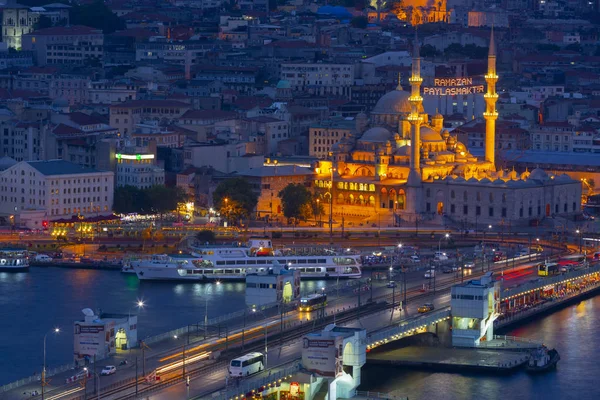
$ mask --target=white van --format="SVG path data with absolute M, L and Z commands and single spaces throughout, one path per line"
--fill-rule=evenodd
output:
M 38 262 L 48 263 L 52 261 L 53 259 L 49 256 L 45 254 L 39 254 L 35 256 L 35 261 Z

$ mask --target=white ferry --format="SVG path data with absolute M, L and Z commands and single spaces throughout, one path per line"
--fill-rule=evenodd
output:
M 0 250 L 0 272 L 24 272 L 28 271 L 29 267 L 28 253 L 27 250 L 21 249 L 5 248 Z
M 292 270 L 299 270 L 303 279 L 344 278 L 361 278 L 361 265 L 360 256 L 355 254 L 337 254 L 332 251 L 306 251 L 283 250 L 273 251 L 271 239 L 251 238 L 247 246 L 189 246 L 192 251 L 191 255 L 154 255 L 150 259 L 131 261 L 130 265 L 140 280 L 190 280 L 197 281 L 220 280 L 244 280 L 247 274 L 266 272 L 275 264 L 283 265 Z

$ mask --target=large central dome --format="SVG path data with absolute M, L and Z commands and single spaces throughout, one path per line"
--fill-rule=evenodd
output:
M 409 101 L 410 93 L 399 88 L 387 93 L 381 97 L 371 112 L 373 114 L 400 114 L 398 113 L 406 114 L 410 113 L 412 107 Z M 419 112 L 423 112 L 423 109 L 421 105 Z

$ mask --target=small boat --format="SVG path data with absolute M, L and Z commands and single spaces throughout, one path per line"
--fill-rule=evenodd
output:
M 548 371 L 555 368 L 557 364 L 560 359 L 559 353 L 554 349 L 548 350 L 547 346 L 543 346 L 531 352 L 528 364 L 526 367 L 527 372 L 532 373 L 539 373 Z

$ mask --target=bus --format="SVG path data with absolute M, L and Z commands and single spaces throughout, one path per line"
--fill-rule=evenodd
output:
M 301 312 L 309 312 L 321 308 L 325 307 L 327 303 L 327 294 L 313 294 L 309 296 L 301 298 L 300 301 L 298 310 Z
M 541 276 L 551 276 L 556 275 L 560 273 L 560 268 L 559 264 L 555 263 L 543 263 L 538 265 L 538 275 Z
M 571 270 L 575 268 L 583 267 L 587 264 L 587 260 L 585 255 L 581 254 L 576 254 L 572 255 L 568 255 L 560 258 L 558 263 L 561 268 L 561 270 L 566 271 Z
M 232 360 L 229 367 L 229 373 L 231 377 L 239 377 L 248 376 L 259 372 L 264 369 L 264 355 L 259 352 L 253 352 Z

